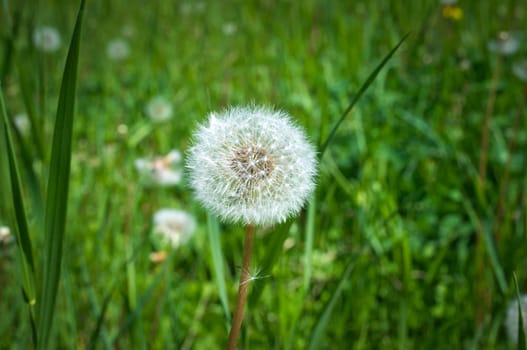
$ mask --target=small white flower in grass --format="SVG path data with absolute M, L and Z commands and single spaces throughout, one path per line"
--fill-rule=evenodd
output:
M 12 238 L 11 232 L 8 226 L 0 226 L 0 244 L 6 244 L 10 242 L 11 242 Z
M 527 60 L 522 60 L 524 61 L 520 61 L 513 64 L 513 68 L 512 69 L 515 76 L 519 79 L 525 82 L 527 82 Z
M 35 29 L 33 33 L 33 43 L 36 48 L 44 52 L 55 52 L 60 48 L 61 44 L 61 37 L 58 31 L 54 28 L 50 26 L 42 26 Z
M 181 210 L 171 209 L 165 209 L 158 210 L 154 215 L 153 221 L 154 227 L 154 234 L 159 235 L 162 240 L 175 248 L 186 242 L 193 234 L 196 228 L 196 222 L 193 216 L 186 212 Z
M 118 38 L 112 40 L 107 44 L 106 53 L 109 58 L 115 61 L 121 61 L 125 59 L 129 56 L 130 50 L 128 43 L 124 39 Z
M 508 306 L 507 311 L 505 322 L 505 327 L 510 340 L 516 344 L 518 340 L 518 316 L 519 318 L 518 309 L 518 302 L 516 298 L 510 301 Z M 523 320 L 524 322 L 524 330 L 527 334 L 527 294 L 520 295 L 520 302 Z
M 513 34 L 509 32 L 503 31 L 499 33 L 497 38 L 489 41 L 487 46 L 490 51 L 499 55 L 508 56 L 512 55 L 518 51 L 520 44 L 518 38 Z
M 172 117 L 173 111 L 172 105 L 162 96 L 157 96 L 148 101 L 146 105 L 145 110 L 146 115 L 154 122 L 162 122 L 168 120 Z
M 284 221 L 289 217 L 298 213 L 315 186 L 314 179 L 316 172 L 316 155 L 313 147 L 308 141 L 302 129 L 295 125 L 286 113 L 260 107 L 243 107 L 229 109 L 220 114 L 210 113 L 208 124 L 200 126 L 195 135 L 193 146 L 189 150 L 187 166 L 190 171 L 190 182 L 197 198 L 206 208 L 224 220 L 242 223 L 248 225 L 270 225 Z
M 157 157 L 150 159 L 143 158 L 135 160 L 135 167 L 147 180 L 155 185 L 162 186 L 170 186 L 178 184 L 181 182 L 183 176 L 183 172 L 179 165 L 182 159 L 181 153 L 177 150 L 173 150 L 165 156 Z

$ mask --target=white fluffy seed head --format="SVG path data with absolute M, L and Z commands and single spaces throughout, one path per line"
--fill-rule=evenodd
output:
M 316 174 L 316 153 L 301 129 L 293 123 L 288 115 L 283 112 L 261 107 L 239 107 L 229 109 L 219 114 L 211 113 L 207 124 L 200 126 L 195 134 L 193 146 L 189 150 L 187 165 L 190 171 L 190 183 L 198 200 L 209 210 L 224 220 L 246 224 L 269 225 L 285 221 L 289 217 L 298 213 L 309 195 L 315 187 L 314 178 Z

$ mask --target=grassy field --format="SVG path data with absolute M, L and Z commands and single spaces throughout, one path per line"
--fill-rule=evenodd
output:
M 77 1 L 56 0 L 47 2 L 6 0 L 0 3 L 0 75 L 23 195 L 17 197 L 9 175 L 7 134 L 0 127 L 0 226 L 11 230 L 11 236 L 0 236 L 0 349 L 31 349 L 48 326 L 41 304 L 49 305 L 50 275 L 59 279 L 56 305 L 47 312 L 54 317 L 48 347 L 54 349 L 222 349 L 226 344 L 242 261 L 243 227 L 217 221 L 194 200 L 183 161 L 196 126 L 211 112 L 238 105 L 267 105 L 287 111 L 306 131 L 314 145 L 322 144 L 372 71 L 407 33 L 411 32 L 342 123 L 319 165 L 316 192 L 299 216 L 273 228 L 257 228 L 249 300 L 239 345 L 242 349 L 516 349 L 504 326 L 510 301 L 516 296 L 513 274 L 517 276 L 520 293 L 527 292 L 527 166 L 527 64 L 519 65 L 527 56 L 527 3 L 515 0 L 493 1 L 461 0 L 449 6 L 433 0 L 372 1 L 187 1 L 87 0 L 82 26 L 76 92 L 68 87 L 59 103 L 61 80 L 76 70 L 64 67 L 79 5 Z M 196 226 L 175 246 L 162 239 L 153 215 L 163 208 L 179 209 L 191 215 Z M 56 106 L 68 112 L 68 92 L 76 97 L 71 152 L 63 145 L 52 151 L 54 127 L 64 125 Z M 28 273 L 14 231 L 24 231 L 15 198 L 23 198 L 35 273 Z M 59 212 L 68 197 L 65 235 L 50 235 L 54 208 Z M 46 48 L 34 35 L 45 26 L 56 28 L 61 42 Z M 50 166 L 59 152 L 72 157 L 68 192 L 62 191 L 66 166 Z M 177 182 L 160 184 L 152 172 L 172 161 Z M 159 159 L 145 176 L 140 165 L 177 149 L 183 158 Z M 59 241 L 64 245 L 58 261 L 49 257 Z M 49 272 L 51 261 L 62 267 L 60 274 Z M 169 117 L 159 116 L 161 105 Z

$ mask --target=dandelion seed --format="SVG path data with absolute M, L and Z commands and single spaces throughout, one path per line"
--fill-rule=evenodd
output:
M 41 51 L 50 53 L 56 51 L 60 48 L 61 44 L 61 37 L 58 31 L 54 27 L 48 26 L 42 26 L 35 29 L 33 33 L 33 43 L 37 49 L 41 50 Z
M 153 229 L 154 234 L 159 235 L 162 241 L 169 244 L 173 247 L 176 248 L 190 239 L 196 228 L 196 223 L 194 217 L 185 211 L 173 209 L 165 209 L 160 210 L 155 213 L 153 218 L 154 230 Z
M 518 339 L 518 316 L 519 318 L 518 309 L 518 302 L 516 298 L 512 299 L 508 305 L 507 312 L 505 322 L 504 324 L 509 338 L 512 342 L 517 343 Z M 527 295 L 525 294 L 520 296 L 520 307 L 522 312 L 522 316 L 524 321 L 524 330 L 527 334 Z
M 513 65 L 512 69 L 515 76 L 521 80 L 525 82 L 527 82 L 527 60 L 522 60 L 524 61 L 517 62 Z
M 498 38 L 489 41 L 487 46 L 490 51 L 499 55 L 508 56 L 512 55 L 518 51 L 520 44 L 518 38 L 510 32 L 503 31 L 499 33 Z
M 172 117 L 173 111 L 172 105 L 162 96 L 158 96 L 151 99 L 147 104 L 145 108 L 145 112 L 148 117 L 153 121 L 159 123 L 157 122 L 162 122 L 168 120 Z
M 316 172 L 316 156 L 313 147 L 308 141 L 303 131 L 293 123 L 288 115 L 282 112 L 260 107 L 241 107 L 229 109 L 220 114 L 210 113 L 208 125 L 201 125 L 195 135 L 194 143 L 189 152 L 187 166 L 190 171 L 190 182 L 197 198 L 206 208 L 224 220 L 243 223 L 247 225 L 270 225 L 284 221 L 289 217 L 298 213 L 315 186 L 314 179 Z
M 156 157 L 152 159 L 146 159 L 142 158 L 135 161 L 135 166 L 139 173 L 144 176 L 147 181 L 155 185 L 164 186 L 172 186 L 180 183 L 182 179 L 183 173 L 182 169 L 180 169 L 179 164 L 182 159 L 181 153 L 177 150 L 173 150 L 165 156 L 160 157 Z
M 124 39 L 118 38 L 117 39 L 111 40 L 108 44 L 106 50 L 107 56 L 111 59 L 115 61 L 121 61 L 125 59 L 129 56 L 130 50 L 128 43 Z

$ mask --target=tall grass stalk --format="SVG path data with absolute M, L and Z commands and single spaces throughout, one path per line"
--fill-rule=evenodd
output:
M 53 136 L 45 213 L 44 260 L 42 290 L 39 307 L 38 322 L 38 334 L 39 338 L 37 349 L 47 349 L 51 333 L 55 312 L 55 307 L 61 270 L 63 244 L 64 240 L 68 197 L 70 167 L 77 73 L 82 21 L 85 4 L 85 0 L 81 0 L 80 6 L 65 65 L 60 92 Z

